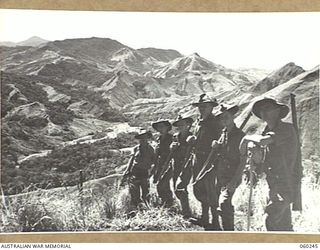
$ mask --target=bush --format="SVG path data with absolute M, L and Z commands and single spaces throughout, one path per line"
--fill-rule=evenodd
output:
M 12 172 L 8 172 L 8 168 L 4 168 L 2 171 L 3 179 L 3 187 L 5 194 L 14 194 L 21 191 L 21 186 L 26 187 L 30 186 L 31 183 L 38 183 L 40 188 L 44 189 L 64 186 L 77 185 L 79 178 L 79 170 L 83 170 L 85 176 L 87 180 L 103 177 L 115 172 L 120 167 L 128 162 L 128 156 L 120 153 L 113 153 L 110 150 L 118 149 L 133 146 L 135 142 L 132 139 L 132 134 L 118 134 L 118 138 L 112 139 L 106 139 L 89 144 L 80 144 L 70 145 L 62 148 L 56 147 L 46 156 L 28 160 L 22 162 L 20 167 L 22 171 L 17 172 L 17 176 L 24 175 L 26 178 L 22 180 L 23 184 L 20 183 L 18 188 L 17 183 L 12 180 Z M 9 166 L 15 167 L 14 163 Z

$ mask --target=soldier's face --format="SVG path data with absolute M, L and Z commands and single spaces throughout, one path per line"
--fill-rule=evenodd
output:
M 144 138 L 143 139 L 139 139 L 139 144 L 142 145 L 146 145 L 148 141 L 148 139 Z
M 182 121 L 177 124 L 177 128 L 179 132 L 183 133 L 188 131 L 190 126 L 189 123 L 185 122 L 186 121 Z
M 204 117 L 204 118 L 211 114 L 212 110 L 213 110 L 213 106 L 211 104 L 203 103 L 205 104 L 200 104 L 198 107 L 198 109 L 202 117 Z
M 223 127 L 228 127 L 233 124 L 234 120 L 234 116 L 229 112 L 223 112 L 225 113 L 221 114 L 219 118 L 220 124 Z
M 168 127 L 165 125 L 160 123 L 157 128 L 157 130 L 160 134 L 164 134 L 168 132 Z
M 267 104 L 263 106 L 262 106 L 260 111 L 261 119 L 267 122 L 268 123 L 272 123 L 278 120 L 280 116 L 280 108 L 277 106 L 271 104 Z

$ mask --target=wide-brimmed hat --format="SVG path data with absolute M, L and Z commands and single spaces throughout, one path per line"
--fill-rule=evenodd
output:
M 203 104 L 211 104 L 213 107 L 218 106 L 218 103 L 216 99 L 211 99 L 208 95 L 204 94 L 201 94 L 199 98 L 199 101 L 197 102 L 195 102 L 190 105 L 195 106 L 196 106 L 196 107 Z
M 190 116 L 188 117 L 185 116 L 184 118 L 182 115 L 179 115 L 176 120 L 172 123 L 172 127 L 173 126 L 177 127 L 179 123 L 183 122 L 181 121 L 186 121 L 187 123 L 191 125 L 193 122 L 192 116 L 191 118 Z
M 169 120 L 159 120 L 155 122 L 154 122 L 151 124 L 154 129 L 158 131 L 158 128 L 160 124 L 162 124 L 168 127 L 168 131 L 170 131 L 172 128 L 172 126 Z
M 145 130 L 142 130 L 133 138 L 138 139 L 151 139 L 152 137 L 152 133 L 149 131 Z
M 287 116 L 289 112 L 289 107 L 286 105 L 282 103 L 278 102 L 274 99 L 270 98 L 264 98 L 262 99 L 257 101 L 253 104 L 252 111 L 254 115 L 261 119 L 261 111 L 264 105 L 265 106 L 267 104 L 271 104 L 280 108 L 280 119 L 281 119 Z
M 239 111 L 239 107 L 240 106 L 236 105 L 220 104 L 220 108 L 219 110 L 215 115 L 215 116 L 219 116 L 224 113 L 227 112 L 232 113 L 230 114 L 234 115 Z

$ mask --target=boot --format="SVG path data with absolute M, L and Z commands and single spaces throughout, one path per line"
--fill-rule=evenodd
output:
M 219 213 L 216 208 L 211 207 L 212 221 L 212 229 L 215 231 L 220 231 L 222 230 L 220 225 L 219 218 Z

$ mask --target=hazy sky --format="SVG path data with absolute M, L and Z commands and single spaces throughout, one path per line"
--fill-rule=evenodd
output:
M 246 67 L 251 67 L 269 69 L 276 69 L 289 62 L 293 62 L 307 69 L 311 69 L 320 63 L 320 12 L 316 13 L 170 13 L 114 12 L 46 11 L 24 10 L 0 10 L 0 41 L 6 41 L 19 42 L 33 36 L 39 36 L 48 40 L 62 40 L 67 38 L 100 37 L 107 37 L 118 41 L 133 48 L 152 47 L 167 49 L 175 49 L 186 55 L 196 52 L 202 56 L 214 62 L 231 68 Z

